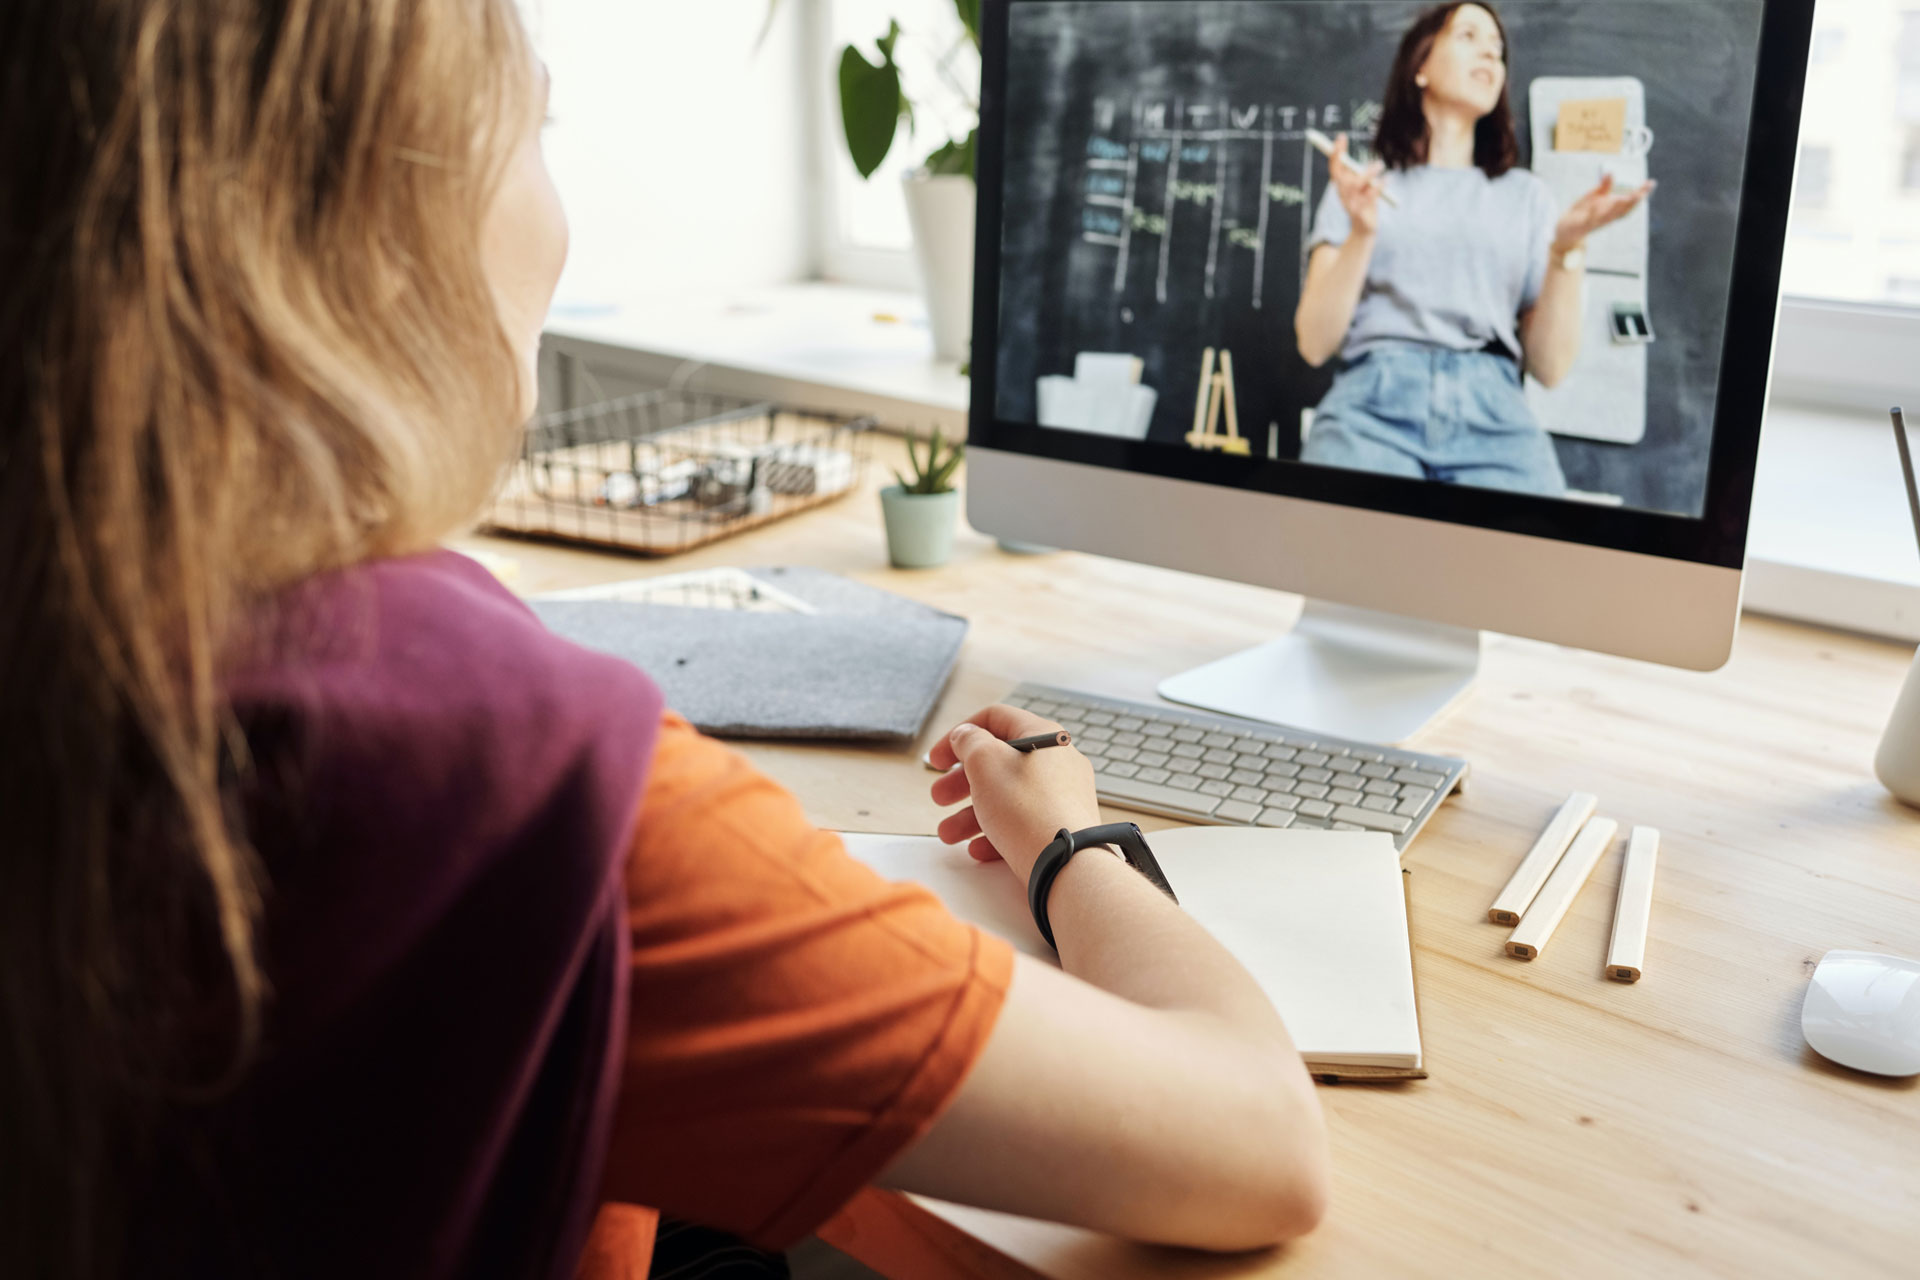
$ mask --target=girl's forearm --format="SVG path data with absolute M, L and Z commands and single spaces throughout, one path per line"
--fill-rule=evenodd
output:
M 1578 355 L 1581 340 L 1583 272 L 1577 269 L 1569 270 L 1561 265 L 1561 252 L 1550 250 L 1550 259 L 1541 294 L 1522 322 L 1521 334 L 1526 370 L 1545 386 L 1552 387 L 1565 377 Z
M 1296 316 L 1296 339 L 1301 354 L 1308 364 L 1318 368 L 1338 351 L 1350 326 L 1365 284 L 1375 241 L 1374 234 L 1356 229 L 1340 247 L 1323 246 L 1314 252 Z

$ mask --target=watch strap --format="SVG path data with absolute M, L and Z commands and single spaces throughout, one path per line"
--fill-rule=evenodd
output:
M 1047 911 L 1047 903 L 1054 880 L 1077 852 L 1091 846 L 1111 844 L 1119 848 L 1125 861 L 1174 901 L 1178 900 L 1137 825 L 1130 823 L 1114 823 L 1087 828 L 1077 832 L 1062 828 L 1037 859 L 1028 880 L 1029 906 L 1037 926 L 1048 944 L 1057 950 Z

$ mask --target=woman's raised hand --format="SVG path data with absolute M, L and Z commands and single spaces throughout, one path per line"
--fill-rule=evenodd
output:
M 1377 159 L 1361 169 L 1348 164 L 1348 134 L 1337 135 L 1334 151 L 1329 162 L 1330 177 L 1335 185 L 1340 200 L 1355 230 L 1370 235 L 1377 231 L 1384 165 Z
M 1577 200 L 1563 213 L 1556 227 L 1553 246 L 1556 256 L 1577 248 L 1588 236 L 1627 215 L 1651 193 L 1657 184 L 1651 180 L 1632 190 L 1616 191 L 1612 174 L 1606 174 L 1595 187 Z

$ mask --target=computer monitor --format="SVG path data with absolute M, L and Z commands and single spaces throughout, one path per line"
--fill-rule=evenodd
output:
M 1813 0 L 1500 0 L 1450 7 L 1382 0 L 986 0 L 967 512 L 974 527 L 1001 536 L 1289 590 L 1310 597 L 1301 622 L 1282 640 L 1166 680 L 1161 695 L 1196 706 L 1379 741 L 1404 739 L 1473 679 L 1482 628 L 1705 671 L 1726 661 L 1738 619 L 1743 554 L 1768 374 Z

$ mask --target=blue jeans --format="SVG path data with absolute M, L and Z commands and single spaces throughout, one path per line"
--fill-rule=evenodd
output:
M 1300 458 L 1305 462 L 1455 484 L 1502 489 L 1548 496 L 1564 496 L 1567 486 L 1552 443 L 1526 404 L 1519 368 L 1510 358 L 1483 351 L 1461 352 L 1414 343 L 1396 343 L 1374 348 L 1341 370 L 1317 410 Z

